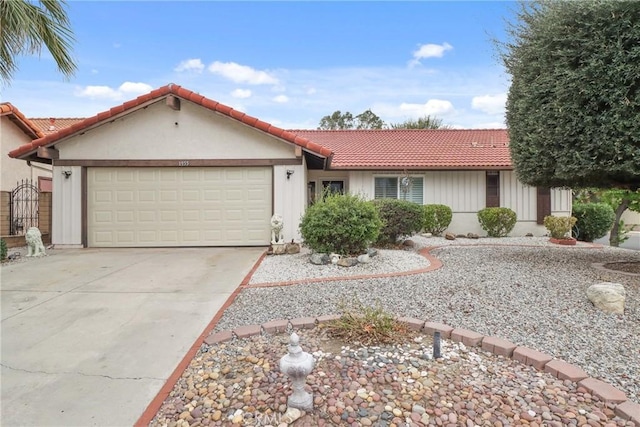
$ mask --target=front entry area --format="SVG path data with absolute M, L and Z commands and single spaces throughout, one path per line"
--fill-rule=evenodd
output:
M 263 246 L 268 244 L 270 234 L 269 221 L 272 214 L 272 167 L 89 167 L 87 173 L 87 243 L 89 247 L 166 247 L 189 246 Z

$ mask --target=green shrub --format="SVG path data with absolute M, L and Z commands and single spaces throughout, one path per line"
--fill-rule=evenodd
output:
M 439 235 L 450 225 L 452 218 L 452 211 L 450 207 L 440 204 L 429 204 L 423 206 L 424 222 L 423 227 L 425 232 L 430 233 L 435 236 Z
M 423 211 L 422 206 L 416 203 L 408 201 L 395 199 L 378 199 L 373 201 L 373 203 L 377 210 L 382 223 L 377 242 L 379 244 L 395 244 L 399 237 L 410 236 L 421 231 L 423 224 Z
M 358 255 L 364 253 L 370 244 L 377 240 L 381 224 L 376 208 L 369 202 L 357 196 L 348 194 L 330 193 L 307 209 L 301 221 L 300 230 L 306 246 L 310 247 L 313 251 L 323 253 L 337 253 L 343 255 Z
M 492 207 L 483 209 L 477 213 L 477 214 L 481 227 L 487 232 L 490 237 L 505 237 L 511 232 L 514 227 L 517 220 L 516 214 L 512 209 L 501 207 Z
M 573 204 L 573 216 L 577 218 L 576 227 L 578 231 L 577 239 L 584 241 L 591 242 L 606 235 L 611 228 L 615 219 L 615 213 L 610 205 L 603 203 L 588 203 L 586 204 L 578 203 Z
M 562 239 L 567 237 L 571 237 L 570 233 L 577 220 L 575 217 L 567 217 L 545 216 L 544 221 L 544 225 L 549 231 L 552 238 L 558 239 Z
M 0 238 L 0 261 L 4 261 L 6 259 L 7 255 L 7 251 L 8 251 L 6 242 L 5 240 Z

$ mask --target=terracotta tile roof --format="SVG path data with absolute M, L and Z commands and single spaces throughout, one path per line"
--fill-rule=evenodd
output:
M 482 130 L 470 129 L 462 130 L 453 129 L 449 130 L 336 130 L 332 131 L 312 130 L 290 130 L 295 134 L 310 140 L 335 152 L 330 165 L 330 169 L 386 169 L 390 170 L 405 169 L 496 169 L 512 167 L 509 150 L 509 138 L 507 129 Z
M 31 138 L 34 139 L 42 138 L 45 135 L 41 131 L 14 106 L 10 103 L 0 103 L 0 116 L 7 116 L 15 124 L 26 134 Z
M 82 120 L 60 130 L 23 145 L 10 152 L 9 156 L 16 158 L 25 157 L 35 152 L 38 147 L 51 145 L 67 137 L 80 132 L 97 124 L 129 113 L 143 106 L 156 101 L 168 95 L 174 95 L 180 98 L 193 102 L 210 110 L 218 112 L 267 133 L 299 146 L 311 152 L 324 157 L 329 157 L 333 154 L 330 150 L 307 139 L 243 113 L 230 107 L 212 100 L 175 84 L 170 84 L 154 90 L 147 94 L 141 96 L 93 116 Z
M 29 118 L 32 124 L 43 133 L 43 136 L 59 131 L 59 130 L 73 125 L 84 120 L 86 118 Z

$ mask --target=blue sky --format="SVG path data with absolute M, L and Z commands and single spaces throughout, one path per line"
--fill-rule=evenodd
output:
M 10 85 L 2 89 L 2 101 L 11 102 L 28 117 L 84 117 L 93 115 L 168 83 L 175 83 L 283 128 L 316 128 L 321 117 L 337 110 L 348 111 L 356 115 L 369 108 L 389 124 L 430 114 L 455 127 L 468 128 L 504 127 L 504 103 L 509 82 L 497 57 L 491 38 L 503 39 L 505 23 L 515 6 L 513 2 L 430 2 L 307 2 L 117 1 L 101 2 L 69 1 L 68 10 L 76 38 L 74 55 L 79 65 L 78 73 L 67 82 L 57 71 L 50 56 L 19 58 L 19 69 Z

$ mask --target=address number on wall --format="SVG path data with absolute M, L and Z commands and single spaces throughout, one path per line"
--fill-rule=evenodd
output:
M 189 166 L 190 164 L 189 160 L 181 160 L 183 161 L 178 161 L 178 166 L 185 167 L 185 166 Z

